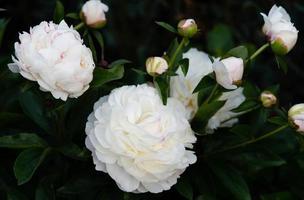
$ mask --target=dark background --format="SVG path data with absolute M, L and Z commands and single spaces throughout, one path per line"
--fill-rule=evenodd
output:
M 194 0 L 116 0 L 110 1 L 103 1 L 111 8 L 107 14 L 108 24 L 102 31 L 105 38 L 105 60 L 111 62 L 120 58 L 128 59 L 133 62 L 129 67 L 144 69 L 145 59 L 150 56 L 159 56 L 168 48 L 170 41 L 174 38 L 173 34 L 166 31 L 153 22 L 158 21 L 165 21 L 175 26 L 180 19 L 187 18 L 195 18 L 201 32 L 192 41 L 193 45 L 215 56 L 223 55 L 228 50 L 236 46 L 243 44 L 247 45 L 251 53 L 266 42 L 261 30 L 263 22 L 260 12 L 268 13 L 273 4 L 281 5 L 290 13 L 292 21 L 299 31 L 299 37 L 296 46 L 285 58 L 288 65 L 287 76 L 283 71 L 278 69 L 273 53 L 269 49 L 256 61 L 248 71 L 248 78 L 255 82 L 262 90 L 271 85 L 280 84 L 281 88 L 279 98 L 281 106 L 288 108 L 293 104 L 303 102 L 304 98 L 304 91 L 302 87 L 304 83 L 304 70 L 302 66 L 302 59 L 304 55 L 303 43 L 304 15 L 304 2 L 300 0 L 281 1 L 259 0 L 224 0 L 220 1 L 208 0 L 204 1 Z M 30 27 L 39 24 L 42 20 L 52 21 L 55 4 L 55 0 L 0 0 L 0 8 L 5 8 L 6 12 L 0 12 L 0 18 L 10 19 L 0 49 L 1 71 L 6 67 L 6 63 L 10 62 L 10 57 L 14 50 L 13 45 L 18 39 L 18 32 L 28 31 Z M 73 178 L 74 175 L 81 176 L 80 172 L 85 172 L 91 175 L 93 179 L 100 174 L 93 171 L 92 163 L 81 163 L 71 160 L 66 161 L 62 159 L 56 163 L 52 163 L 49 168 L 45 165 L 39 174 L 48 174 L 53 165 Z M 14 185 L 16 181 L 11 168 L 15 159 L 19 152 L 0 150 L 0 176 L 0 189 L 1 187 L 1 177 Z M 264 183 L 267 187 L 260 183 L 253 180 L 251 190 L 254 199 L 261 193 L 265 193 L 283 190 L 288 186 L 282 181 L 272 188 L 271 185 L 277 182 L 272 180 L 271 184 Z M 108 176 L 102 176 L 106 182 L 111 183 L 104 187 L 99 185 L 96 187 L 103 187 L 102 199 L 106 199 L 107 191 L 121 195 L 126 199 L 133 199 L 126 194 L 122 194 Z M 62 0 L 66 13 L 79 11 L 84 1 L 76 0 Z M 168 199 L 175 195 L 176 199 L 181 198 L 172 190 L 162 194 L 149 196 L 149 199 Z M 130 70 L 127 70 L 125 80 L 130 83 L 143 81 L 143 78 L 138 76 Z M 31 182 L 22 187 L 22 191 L 31 195 L 34 183 Z M 97 186 L 83 181 L 78 189 L 93 188 Z M 70 25 L 79 23 L 71 19 L 65 19 Z M 4 93 L 0 94 L 0 99 L 5 99 Z M 91 193 L 87 193 L 85 197 L 89 200 Z M 187 172 L 198 170 L 194 167 Z M 267 177 L 271 172 L 265 172 Z M 109 199 L 116 199 L 111 195 Z M 29 122 L 29 131 L 32 127 Z M 0 194 L 0 199 L 5 196 Z M 73 168 L 67 166 L 78 166 Z M 264 178 L 263 174 L 259 175 Z

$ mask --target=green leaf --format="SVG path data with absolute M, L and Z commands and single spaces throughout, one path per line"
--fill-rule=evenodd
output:
M 155 23 L 167 30 L 173 33 L 177 33 L 177 31 L 174 27 L 167 23 L 163 22 L 157 22 Z
M 101 32 L 97 31 L 94 30 L 93 33 L 94 36 L 98 42 L 100 47 L 103 52 L 104 49 L 104 40 L 102 35 Z
M 97 187 L 102 188 L 104 182 L 99 179 L 96 179 L 99 177 L 89 177 L 88 175 L 84 176 L 84 175 L 79 176 L 79 175 L 74 177 L 62 186 L 61 187 L 57 189 L 57 193 L 62 194 L 60 195 L 65 195 L 69 196 L 86 192 L 93 189 Z
M 248 81 L 245 81 L 245 82 L 243 86 L 244 88 L 243 93 L 246 97 L 246 99 L 252 98 L 253 99 L 257 99 L 259 96 L 261 92 L 258 87 L 254 84 Z
M 277 65 L 279 69 L 283 69 L 282 70 L 286 75 L 288 71 L 288 65 L 283 56 L 280 56 L 276 55 L 275 57 Z
M 164 105 L 168 104 L 167 103 L 167 99 L 169 94 L 169 84 L 166 77 L 160 76 L 156 77 L 155 78 L 154 83 L 159 92 Z
M 263 149 L 258 151 L 252 152 L 239 153 L 239 154 L 235 156 L 244 166 L 247 165 L 249 169 L 250 168 L 251 168 L 256 171 L 266 168 L 271 167 L 277 167 L 286 164 L 286 161 L 281 158 L 281 157 L 267 149 Z
M 13 148 L 17 149 L 20 148 L 24 148 L 41 147 L 42 148 L 47 146 L 47 143 L 41 138 L 35 134 L 25 133 L 20 133 L 20 134 L 4 136 L 0 137 L 0 147 L 7 148 Z
M 186 58 L 179 61 L 179 66 L 180 66 L 182 71 L 184 75 L 185 76 L 186 76 L 189 68 L 189 60 L 190 59 Z
M 207 124 L 209 119 L 225 104 L 225 101 L 213 101 L 213 102 L 206 104 L 202 104 L 199 108 L 194 118 L 193 119 L 191 124 L 194 131 L 199 134 L 204 134 L 205 128 Z
M 233 37 L 231 29 L 229 26 L 222 24 L 218 24 L 208 33 L 207 38 L 207 46 L 208 50 L 217 56 L 221 56 L 230 49 L 234 46 Z
M 288 123 L 288 121 L 284 118 L 283 118 L 280 116 L 274 116 L 276 117 L 269 118 L 268 121 L 269 122 L 273 124 L 280 125 L 280 126 Z
M 73 143 L 68 143 L 70 144 L 66 144 L 61 147 L 58 148 L 59 151 L 66 156 L 70 157 L 74 159 L 83 160 L 88 160 L 86 159 L 90 158 L 90 154 L 88 150 L 85 148 L 81 148 L 77 146 L 77 145 Z
M 62 3 L 58 0 L 56 2 L 56 4 L 54 13 L 54 17 L 53 18 L 55 23 L 60 23 L 62 19 L 63 21 L 64 17 L 64 7 Z
M 189 181 L 185 180 L 179 180 L 177 184 L 175 186 L 176 189 L 179 193 L 181 195 L 187 199 L 190 200 L 194 199 L 193 198 L 193 190 L 191 184 L 190 185 Z
M 211 168 L 215 175 L 223 185 L 224 186 L 233 194 L 236 200 L 251 200 L 249 189 L 245 181 L 238 171 L 230 166 L 226 164 L 220 163 L 217 164 L 213 163 L 209 163 Z
M 193 94 L 205 89 L 210 87 L 211 85 L 213 88 L 214 82 L 214 78 L 213 80 L 210 76 L 206 75 L 208 76 L 204 76 L 200 81 L 196 87 L 193 92 Z
M 5 31 L 8 23 L 9 21 L 10 20 L 0 19 L 0 46 L 1 48 L 2 41 L 4 34 Z
M 258 104 L 256 101 L 252 100 L 245 100 L 238 108 L 231 110 L 236 113 L 237 113 L 250 110 L 251 109 L 255 108 Z
M 146 74 L 147 76 L 147 72 L 134 68 L 131 68 L 131 70 L 135 72 L 139 75 L 145 76 Z
M 270 194 L 266 194 L 261 196 L 261 200 L 293 200 L 298 199 L 294 197 L 291 193 L 287 191 L 282 191 L 284 192 L 279 192 Z
M 78 13 L 69 13 L 65 15 L 67 16 L 66 17 L 77 20 L 78 19 L 80 18 Z
M 97 88 L 100 87 L 106 83 L 107 83 L 111 81 L 117 80 L 122 78 L 124 74 L 124 64 L 129 62 L 130 61 L 123 60 L 119 60 L 114 62 L 109 66 L 110 68 L 111 69 L 96 68 L 94 71 L 94 78 L 91 84 L 92 89 L 93 88 Z
M 46 116 L 44 111 L 44 107 L 42 103 L 42 101 L 38 96 L 33 93 L 29 91 L 25 92 L 24 92 L 19 95 L 19 102 L 24 113 L 38 125 L 44 130 L 49 133 L 50 133 L 50 126 L 49 121 Z
M 18 190 L 14 189 L 9 189 L 7 192 L 7 200 L 26 200 L 28 199 L 25 194 L 24 194 Z
M 266 88 L 265 90 L 272 92 L 274 95 L 277 95 L 280 89 L 280 86 L 281 85 L 277 84 Z
M 232 56 L 236 57 L 241 58 L 244 60 L 246 60 L 248 57 L 248 51 L 246 47 L 244 46 L 240 46 L 236 47 L 232 49 L 227 52 L 227 56 Z
M 29 181 L 32 177 L 34 173 L 42 162 L 48 153 L 50 149 L 30 148 L 32 149 L 27 149 L 21 152 L 17 158 L 14 165 L 14 173 L 19 185 L 21 185 Z

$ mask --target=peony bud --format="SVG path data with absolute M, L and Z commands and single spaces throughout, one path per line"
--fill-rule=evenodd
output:
M 269 91 L 264 91 L 260 96 L 260 100 L 262 103 L 264 107 L 269 108 L 276 104 L 277 103 L 277 99 L 275 95 Z
M 268 38 L 271 43 L 271 46 L 275 54 L 282 55 L 284 55 L 288 53 L 295 45 L 297 41 L 298 35 L 298 31 L 292 23 L 289 15 L 283 7 L 277 7 L 275 4 L 271 9 L 268 15 L 261 13 L 264 19 L 265 23 L 263 27 L 263 31 L 264 33 Z
M 159 75 L 165 72 L 168 68 L 168 64 L 166 60 L 164 58 L 160 57 L 151 57 L 146 60 L 146 70 L 148 74 L 152 76 Z
M 104 4 L 99 0 L 89 0 L 84 4 L 80 13 L 81 20 L 82 19 L 85 23 L 86 25 L 92 28 L 98 29 L 104 27 L 106 23 L 106 19 L 105 14 L 108 10 L 108 6 Z
M 300 103 L 302 104 L 297 104 L 290 108 L 290 110 L 288 112 L 288 116 L 291 123 L 297 130 L 297 132 L 304 133 L 304 103 Z
M 271 42 L 271 47 L 274 53 L 278 55 L 285 55 L 293 48 L 296 43 L 297 39 L 297 34 L 289 32 L 283 32 L 279 35 L 278 35 L 276 39 Z
M 217 83 L 227 89 L 236 89 L 237 87 L 241 82 L 243 74 L 244 68 L 244 63 L 242 59 L 240 58 L 233 57 L 229 57 L 222 60 L 218 60 L 213 63 L 213 68 L 215 72 L 216 78 Z
M 183 37 L 190 38 L 192 37 L 197 33 L 198 29 L 196 22 L 192 19 L 185 19 L 181 20 L 178 24 L 178 33 Z

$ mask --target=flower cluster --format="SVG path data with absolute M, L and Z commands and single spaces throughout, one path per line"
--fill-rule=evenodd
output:
M 247 112 L 236 110 L 247 100 L 244 90 L 243 79 L 245 68 L 252 57 L 247 59 L 240 56 L 227 54 L 220 57 L 213 57 L 195 48 L 186 48 L 190 39 L 196 35 L 198 31 L 197 23 L 192 19 L 185 19 L 180 21 L 176 28 L 164 25 L 168 29 L 182 37 L 181 42 L 176 42 L 174 52 L 166 52 L 161 56 L 150 57 L 145 61 L 146 73 L 151 81 L 140 85 L 128 86 L 124 85 L 111 91 L 109 95 L 101 97 L 95 104 L 92 112 L 87 119 L 85 131 L 86 135 L 85 145 L 91 151 L 96 170 L 107 173 L 117 184 L 120 189 L 124 191 L 138 193 L 148 192 L 157 193 L 170 189 L 177 181 L 186 168 L 197 161 L 193 146 L 197 139 L 194 133 L 201 134 L 193 128 L 193 121 L 199 121 L 203 134 L 210 134 L 223 127 L 231 127 L 238 122 L 239 116 Z M 14 63 L 9 64 L 9 69 L 15 73 L 19 73 L 25 78 L 38 83 L 42 91 L 48 91 L 57 99 L 78 98 L 88 89 L 93 78 L 93 70 L 99 71 L 95 67 L 91 50 L 84 45 L 80 35 L 74 28 L 62 21 L 58 24 L 51 22 L 42 22 L 30 29 L 29 33 L 25 32 L 19 35 L 20 42 L 15 42 L 15 55 L 12 59 Z M 268 15 L 262 14 L 265 22 L 263 30 L 274 52 L 283 55 L 290 51 L 296 44 L 298 32 L 292 23 L 288 14 L 282 7 L 273 6 Z M 109 7 L 98 0 L 90 0 L 83 5 L 80 13 L 81 25 L 86 25 L 87 31 L 84 35 L 93 30 L 95 34 L 106 24 L 105 14 Z M 303 103 L 291 108 L 288 113 L 290 123 L 299 132 L 304 133 L 304 114 Z M 258 102 L 266 108 L 274 107 L 277 103 L 277 98 L 271 91 L 264 91 L 258 98 Z M 211 83 L 207 87 L 201 87 L 206 79 Z M 105 74 L 107 69 L 102 70 Z

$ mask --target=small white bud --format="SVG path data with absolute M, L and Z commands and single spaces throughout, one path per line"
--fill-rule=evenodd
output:
M 264 107 L 269 108 L 276 104 L 277 103 L 277 99 L 275 95 L 269 91 L 264 91 L 260 96 L 260 100 L 262 103 Z
M 146 70 L 148 74 L 152 76 L 159 75 L 167 71 L 168 67 L 168 63 L 167 62 L 164 58 L 160 57 L 151 57 L 146 60 Z

